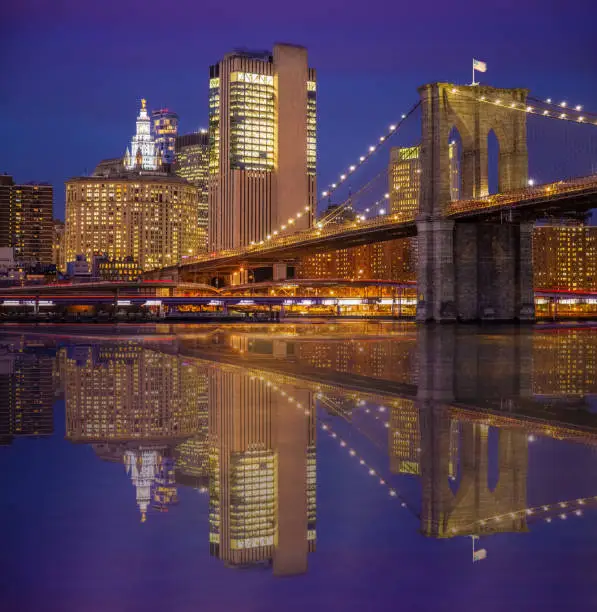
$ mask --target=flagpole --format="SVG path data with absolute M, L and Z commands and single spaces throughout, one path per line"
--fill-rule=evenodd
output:
M 475 80 L 475 65 L 474 63 L 475 61 L 473 57 L 472 66 L 472 81 L 471 85 L 476 85 Z

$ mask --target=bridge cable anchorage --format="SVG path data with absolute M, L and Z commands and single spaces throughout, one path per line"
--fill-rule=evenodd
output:
M 557 514 L 558 518 L 564 520 L 569 516 L 583 516 L 583 507 L 589 504 L 597 504 L 597 496 L 588 497 L 575 499 L 521 509 L 494 515 L 468 523 L 459 529 L 453 527 L 452 532 L 455 536 L 461 532 L 466 536 L 472 529 L 499 523 L 503 520 L 507 520 L 519 518 L 525 518 L 528 520 L 543 520 L 548 523 L 552 522 L 552 514 Z

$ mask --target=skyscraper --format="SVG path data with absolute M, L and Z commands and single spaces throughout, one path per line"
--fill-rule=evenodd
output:
M 152 129 L 156 147 L 157 164 L 170 164 L 174 163 L 175 155 L 175 143 L 178 132 L 178 115 L 166 108 L 152 111 L 151 118 Z
M 186 180 L 198 188 L 198 225 L 200 234 L 199 241 L 201 245 L 200 250 L 205 250 L 207 246 L 208 216 L 208 188 L 209 166 L 209 136 L 207 130 L 202 130 L 194 133 L 177 136 L 175 146 L 175 171 L 178 176 Z
M 156 147 L 151 128 L 151 120 L 147 112 L 146 103 L 146 99 L 141 99 L 141 108 L 136 123 L 136 132 L 131 141 L 130 150 L 128 147 L 125 154 L 124 163 L 125 169 L 130 170 L 157 170 L 158 160 L 156 153 Z
M 304 229 L 311 226 L 315 206 L 316 136 L 316 71 L 308 67 L 306 48 L 279 44 L 270 52 L 235 51 L 210 68 L 209 96 L 210 118 L 209 242 L 208 247 L 212 251 L 257 243 L 287 229 Z
M 52 250 L 53 228 L 52 218 L 53 208 L 53 189 L 51 185 L 41 183 L 15 184 L 11 176 L 3 175 L 0 179 L 0 247 L 14 247 L 14 256 L 16 260 L 24 262 L 40 262 L 46 264 L 52 263 Z
M 419 145 L 411 147 L 393 147 L 390 152 L 389 182 L 390 206 L 390 212 L 394 215 L 399 215 L 401 219 L 408 220 L 414 219 L 418 213 L 420 192 L 421 170 Z

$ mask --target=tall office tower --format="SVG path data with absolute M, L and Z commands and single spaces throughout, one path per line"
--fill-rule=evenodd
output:
M 199 241 L 203 251 L 207 249 L 208 215 L 208 188 L 209 166 L 209 136 L 206 129 L 195 133 L 181 135 L 176 138 L 175 151 L 175 171 L 178 176 L 186 180 L 198 188 L 198 213 Z
M 389 178 L 390 212 L 405 220 L 413 220 L 418 213 L 419 205 L 421 175 L 420 152 L 420 145 L 411 147 L 393 147 L 390 151 Z
M 124 160 L 124 167 L 128 170 L 156 170 L 158 166 L 158 157 L 156 153 L 156 147 L 151 128 L 151 120 L 148 114 L 146 104 L 146 99 L 141 99 L 141 108 L 136 123 L 136 133 L 132 138 L 130 148 L 127 148 Z
M 306 48 L 280 44 L 274 46 L 273 52 L 236 51 L 227 55 L 217 64 L 210 67 L 209 102 L 210 160 L 208 249 L 212 251 L 239 247 L 263 241 L 286 230 L 299 230 L 311 227 L 316 201 L 316 71 L 308 67 Z
M 219 367 L 209 370 L 209 386 L 210 552 L 233 567 L 272 563 L 275 575 L 303 574 L 307 568 L 307 554 L 315 548 L 316 481 L 315 464 L 315 425 L 314 402 L 310 392 L 287 385 L 278 386 L 245 370 Z
M 86 177 L 74 178 L 66 182 L 66 202 L 65 229 L 66 261 L 73 261 L 77 255 L 82 254 L 91 262 L 95 253 L 106 253 L 110 260 L 120 260 L 130 257 L 145 271 L 176 264 L 185 256 L 196 254 L 199 250 L 199 233 L 196 223 L 189 223 L 189 219 L 197 219 L 198 201 L 198 189 L 178 177 L 161 173 L 147 174 L 131 173 L 118 178 Z
M 178 124 L 179 118 L 177 114 L 166 108 L 152 111 L 151 120 L 152 130 L 156 148 L 157 164 L 170 164 L 174 163 L 175 155 L 175 143 L 178 132 Z
M 533 233 L 533 260 L 534 284 L 536 288 L 547 289 L 580 290 L 597 291 L 597 227 L 578 224 L 563 224 L 561 225 L 547 225 L 535 227 Z
M 57 270 L 63 271 L 65 267 L 64 246 L 64 232 L 65 226 L 64 222 L 58 219 L 53 219 L 52 262 L 52 263 L 56 265 Z

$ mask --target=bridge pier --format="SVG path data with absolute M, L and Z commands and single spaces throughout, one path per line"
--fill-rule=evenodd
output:
M 417 322 L 431 321 L 444 322 L 485 320 L 506 321 L 534 321 L 534 306 L 532 258 L 532 223 L 517 224 L 457 223 L 447 220 L 419 220 L 417 224 L 419 245 Z

